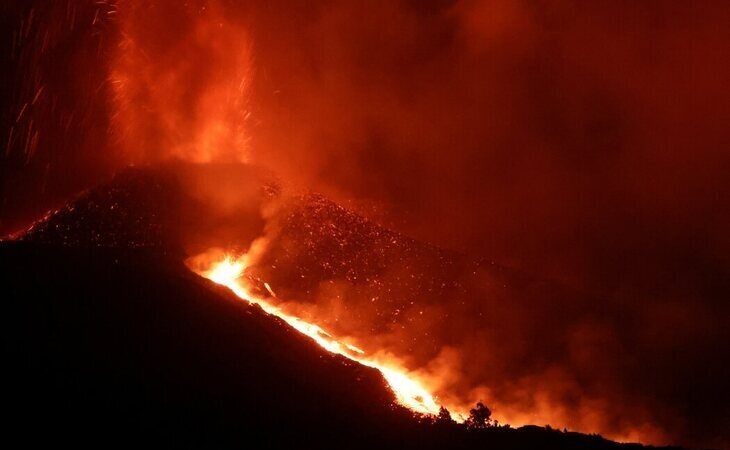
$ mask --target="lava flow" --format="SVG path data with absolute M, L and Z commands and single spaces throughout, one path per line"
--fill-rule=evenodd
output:
M 227 254 L 220 258 L 201 264 L 200 260 L 209 260 L 204 254 L 188 261 L 189 267 L 198 274 L 228 288 L 241 299 L 261 307 L 265 312 L 281 319 L 298 331 L 309 337 L 326 350 L 380 371 L 396 397 L 397 402 L 415 412 L 420 414 L 435 415 L 439 413 L 440 406 L 432 394 L 407 370 L 392 362 L 384 363 L 373 356 L 369 356 L 364 350 L 341 341 L 317 325 L 288 314 L 278 307 L 265 299 L 251 292 L 242 280 L 246 267 L 250 265 L 247 253 L 238 257 Z M 464 419 L 463 415 L 455 412 L 452 417 L 461 423 Z M 274 296 L 274 290 L 265 282 L 266 289 Z

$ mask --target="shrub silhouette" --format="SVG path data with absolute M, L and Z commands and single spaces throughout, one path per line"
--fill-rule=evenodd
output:
M 438 414 L 434 421 L 435 424 L 443 426 L 450 426 L 456 424 L 455 420 L 452 418 L 450 413 L 445 407 L 441 406 Z
M 472 429 L 482 429 L 494 426 L 491 417 L 492 413 L 490 409 L 480 401 L 476 404 L 475 408 L 471 409 L 469 418 L 466 420 L 466 424 L 467 428 Z

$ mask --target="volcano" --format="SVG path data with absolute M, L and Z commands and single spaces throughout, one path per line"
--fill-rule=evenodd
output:
M 159 443 L 168 447 L 229 446 L 320 448 L 531 448 L 598 449 L 643 448 L 637 444 L 617 444 L 600 437 L 533 426 L 466 427 L 443 417 L 420 415 L 399 404 L 380 371 L 324 349 L 286 323 L 255 304 L 243 302 L 232 291 L 190 271 L 185 262 L 192 249 L 205 247 L 196 230 L 212 227 L 204 202 L 181 187 L 180 179 L 205 179 L 205 169 L 187 167 L 124 170 L 109 182 L 84 193 L 0 245 L 4 310 L 2 327 L 4 346 L 3 394 L 7 434 L 29 445 L 65 442 L 90 445 Z M 311 280 L 331 275 L 370 280 L 387 267 L 395 254 L 423 265 L 463 266 L 475 263 L 388 231 L 320 196 L 307 195 L 292 205 L 275 231 L 284 238 L 247 274 L 255 291 L 276 300 L 269 284 L 284 286 L 278 297 L 297 290 L 303 298 L 312 289 Z M 243 242 L 261 231 L 261 222 L 235 228 L 218 216 L 218 239 Z M 238 179 L 245 171 L 257 199 L 279 195 L 277 187 L 248 168 L 234 168 L 230 179 Z M 447 284 L 445 278 L 428 284 L 410 278 L 401 292 L 417 295 L 420 289 L 438 290 L 437 296 L 460 290 L 459 284 Z M 384 285 L 367 281 L 356 289 L 370 297 L 387 295 Z M 291 240 L 302 243 L 297 265 L 285 263 L 293 257 Z M 229 210 L 231 218 L 257 206 L 241 205 Z M 365 252 L 365 243 L 377 241 L 380 254 Z M 270 271 L 271 266 L 288 266 L 288 272 Z

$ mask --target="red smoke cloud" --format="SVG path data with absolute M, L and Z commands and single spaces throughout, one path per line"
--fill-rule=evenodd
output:
M 254 22 L 259 69 L 268 75 L 256 81 L 260 124 L 253 137 L 260 161 L 338 198 L 380 205 L 380 220 L 410 235 L 497 261 L 591 294 L 570 300 L 570 308 L 549 306 L 546 292 L 507 295 L 503 309 L 488 302 L 493 322 L 463 327 L 470 334 L 488 334 L 459 349 L 475 379 L 460 378 L 469 387 L 488 379 L 498 411 L 513 408 L 564 423 L 621 435 L 640 428 L 642 437 L 714 444 L 724 441 L 720 430 L 727 427 L 726 389 L 717 381 L 726 377 L 724 336 L 728 270 L 728 166 L 728 65 L 726 56 L 728 7 L 721 4 L 543 3 L 477 2 L 381 3 L 355 2 L 276 14 L 279 8 L 261 8 Z M 285 30 L 274 35 L 263 31 L 272 28 Z M 483 298 L 499 297 L 488 291 Z
M 119 1 L 117 6 L 120 16 L 120 42 L 112 57 L 110 80 L 114 94 L 112 128 L 124 154 L 134 162 L 148 163 L 173 158 L 196 162 L 246 162 L 248 150 L 248 89 L 252 77 L 251 42 L 242 25 L 231 21 L 215 2 L 192 2 L 177 6 L 156 2 Z

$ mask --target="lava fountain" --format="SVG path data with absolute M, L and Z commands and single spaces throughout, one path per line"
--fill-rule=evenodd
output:
M 248 107 L 249 87 L 253 75 L 252 48 L 251 41 L 243 26 L 227 13 L 221 2 L 191 3 L 179 8 L 170 8 L 170 22 L 180 25 L 168 31 L 158 29 L 155 5 L 124 0 L 119 2 L 120 40 L 112 65 L 110 80 L 113 90 L 112 106 L 115 112 L 112 119 L 115 138 L 123 153 L 133 162 L 148 162 L 173 158 L 199 163 L 240 163 L 248 160 L 249 140 L 247 128 L 250 117 Z M 371 354 L 334 336 L 315 324 L 289 314 L 248 287 L 244 274 L 250 263 L 250 255 L 222 254 L 218 252 L 210 252 L 188 260 L 189 266 L 197 273 L 230 289 L 241 299 L 260 306 L 264 311 L 281 319 L 298 331 L 306 335 L 326 350 L 380 371 L 401 404 L 420 414 L 438 414 L 440 406 L 424 382 L 398 362 L 396 357 L 381 353 Z M 272 286 L 263 284 L 269 294 L 275 296 Z

